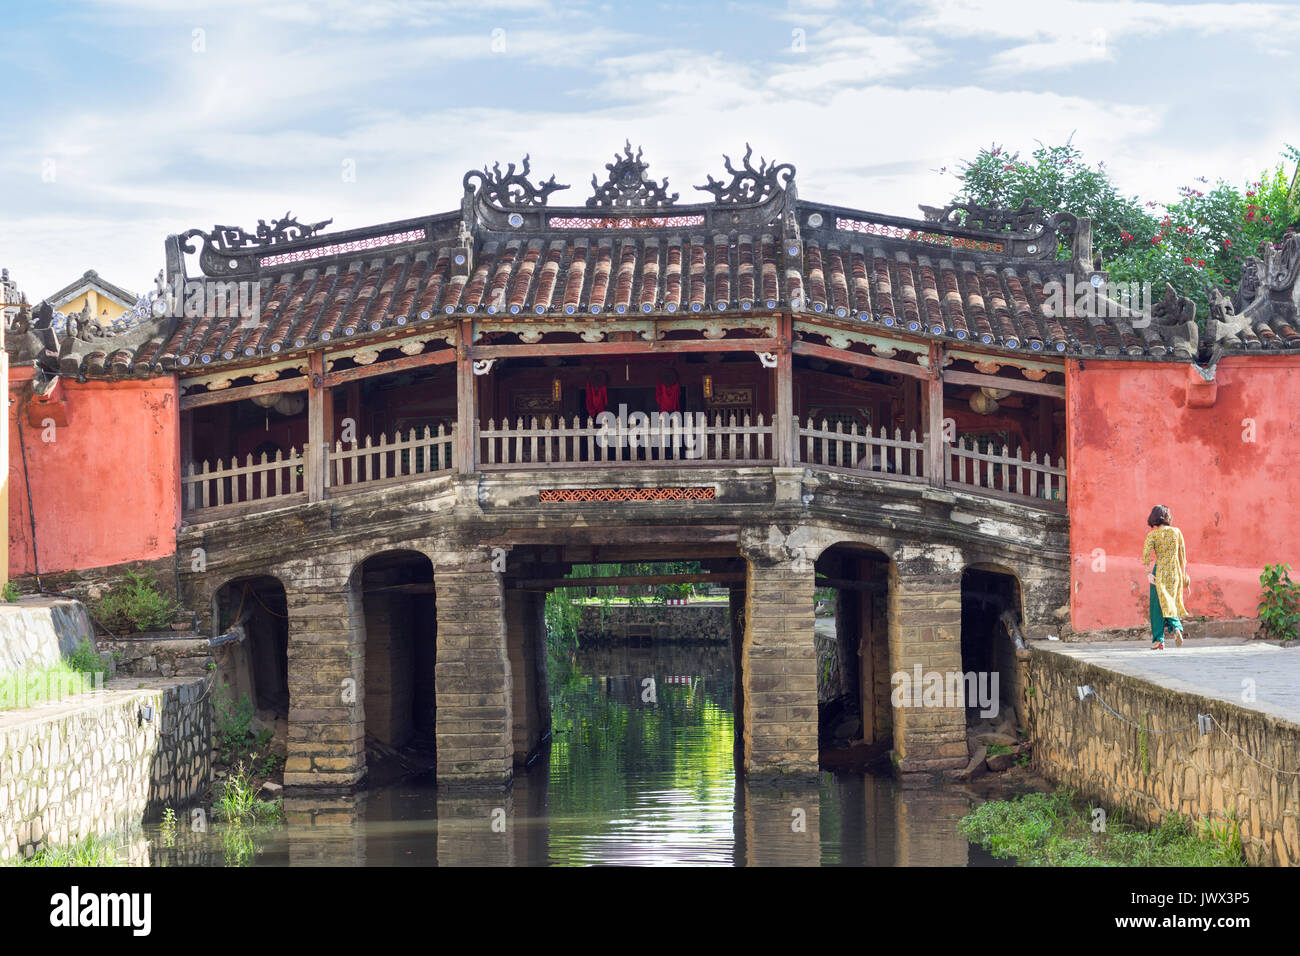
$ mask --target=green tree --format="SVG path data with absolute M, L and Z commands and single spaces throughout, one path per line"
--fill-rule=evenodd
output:
M 1048 212 L 1065 211 L 1092 220 L 1093 250 L 1114 281 L 1150 282 L 1157 297 L 1167 282 L 1196 302 L 1199 320 L 1207 316 L 1209 291 L 1215 285 L 1230 293 L 1238 287 L 1245 257 L 1258 254 L 1263 243 L 1280 241 L 1288 228 L 1300 224 L 1300 201 L 1287 175 L 1284 162 L 1300 163 L 1300 150 L 1288 145 L 1282 151 L 1284 161 L 1241 188 L 1220 180 L 1211 187 L 1206 177 L 1198 178 L 1195 185 L 1181 187 L 1175 200 L 1164 204 L 1123 194 L 1114 184 L 1104 163 L 1089 164 L 1070 140 L 1054 146 L 1040 144 L 1027 159 L 996 144 L 981 149 L 972 160 L 961 162 L 953 173 L 961 184 L 952 201 L 1015 208 L 1026 200 Z M 1068 258 L 1069 246 L 1064 241 L 1058 250 L 1059 258 Z

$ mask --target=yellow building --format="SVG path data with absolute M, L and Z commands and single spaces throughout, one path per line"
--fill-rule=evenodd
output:
M 108 282 L 100 277 L 95 270 L 89 270 L 79 278 L 45 299 L 55 310 L 66 315 L 74 315 L 82 312 L 88 302 L 92 319 L 105 326 L 109 325 L 126 311 L 131 310 L 137 304 L 137 297 L 134 293 Z

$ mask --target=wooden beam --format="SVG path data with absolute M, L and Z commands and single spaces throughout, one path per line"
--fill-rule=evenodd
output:
M 1025 380 L 1006 378 L 999 376 L 957 371 L 944 371 L 943 381 L 954 384 L 979 386 L 1051 397 L 1065 400 L 1065 386 Z
M 644 544 L 640 545 L 594 545 L 584 546 L 566 545 L 561 552 L 564 561 L 575 564 L 617 563 L 667 561 L 682 561 L 718 558 L 725 559 L 740 559 L 740 554 L 735 544 Z
M 643 549 L 646 554 L 657 552 L 664 555 L 663 560 L 688 560 L 697 555 L 699 548 L 715 545 L 729 549 L 725 556 L 735 556 L 739 533 L 736 525 L 717 526 L 689 524 L 665 524 L 655 525 L 632 525 L 616 527 L 594 527 L 590 525 L 571 525 L 564 530 L 565 560 L 569 560 L 570 547 L 593 546 L 598 549 L 598 561 L 613 563 L 616 549 L 622 547 L 629 549 L 629 560 L 641 560 L 630 555 L 637 549 Z M 556 546 L 557 534 L 554 528 L 530 528 L 520 527 L 496 532 L 486 529 L 477 542 L 482 545 L 511 547 L 518 546 Z M 664 502 L 666 513 L 674 503 Z
M 421 354 L 355 368 L 330 372 L 325 375 L 326 386 L 334 386 L 375 376 L 390 374 L 422 367 L 454 363 L 457 359 L 457 350 L 453 348 L 445 348 Z
M 691 352 L 719 352 L 734 351 L 779 352 L 782 340 L 778 338 L 737 338 L 712 340 L 671 340 L 589 343 L 585 342 L 473 346 L 469 348 L 470 359 L 501 359 L 513 357 L 535 357 L 577 355 L 594 355 L 665 354 Z
M 179 402 L 179 407 L 182 411 L 194 408 L 243 400 L 261 395 L 305 391 L 309 390 L 309 377 L 301 377 L 287 380 L 280 380 L 192 395 L 182 396 Z
M 564 577 L 523 579 L 509 586 L 531 590 L 546 590 L 558 588 L 612 587 L 623 586 L 707 583 L 727 584 L 745 582 L 746 572 L 719 572 L 715 573 L 685 573 L 677 574 L 617 575 L 583 578 Z
M 845 350 L 803 341 L 795 341 L 792 348 L 794 353 L 878 370 L 923 379 L 929 376 L 929 371 L 921 366 L 907 363 L 894 359 L 885 359 L 873 355 Z
M 833 577 L 818 574 L 815 578 L 815 587 L 829 587 L 841 590 L 858 591 L 866 591 L 880 593 L 887 593 L 888 588 L 887 584 L 868 580 L 856 580 Z M 869 564 L 873 559 L 868 558 L 862 560 Z

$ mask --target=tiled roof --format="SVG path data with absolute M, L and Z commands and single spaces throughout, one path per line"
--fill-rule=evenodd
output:
M 119 343 L 113 337 L 80 350 L 82 374 L 148 374 L 264 359 L 339 339 L 358 339 L 459 317 L 586 324 L 621 317 L 717 318 L 758 311 L 792 310 L 806 322 L 824 316 L 994 349 L 1053 354 L 1171 355 L 1186 344 L 1158 326 L 1135 330 L 1128 323 L 1053 316 L 1045 286 L 1061 282 L 1081 264 L 1056 258 L 1058 235 L 1068 239 L 1074 217 L 1054 217 L 1028 229 L 1010 213 L 959 207 L 983 229 L 957 223 L 952 207 L 922 222 L 800 201 L 789 166 L 734 169 L 730 187 L 711 180 L 712 203 L 679 206 L 657 186 L 650 201 L 616 191 L 621 182 L 645 182 L 644 165 L 628 151 L 594 201 L 583 207 L 549 207 L 545 199 L 559 184 L 534 187 L 513 170 L 466 174 L 466 200 L 458 212 L 329 235 L 286 218 L 252 236 L 227 226 L 168 239 L 168 283 L 196 285 L 209 299 L 233 280 L 257 290 L 258 316 L 163 316 L 150 334 Z M 202 236 L 201 277 L 186 276 L 183 254 L 191 237 Z M 67 355 L 60 370 L 71 374 L 77 355 Z
M 1211 313 L 1206 324 L 1206 337 L 1212 345 L 1228 350 L 1300 350 L 1300 320 L 1297 315 L 1300 304 L 1300 235 L 1289 231 L 1279 244 L 1264 244 L 1260 257 L 1251 256 L 1245 260 L 1240 288 L 1234 300 L 1221 295 L 1212 295 Z

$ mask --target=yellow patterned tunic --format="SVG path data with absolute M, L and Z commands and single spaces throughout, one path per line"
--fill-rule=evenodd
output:
M 1163 617 L 1184 619 L 1187 615 L 1181 596 L 1184 586 L 1189 580 L 1186 570 L 1186 559 L 1184 539 L 1180 531 L 1172 526 L 1161 526 L 1151 529 L 1145 540 L 1142 557 L 1144 566 L 1148 565 L 1154 556 L 1156 562 L 1155 585 Z

